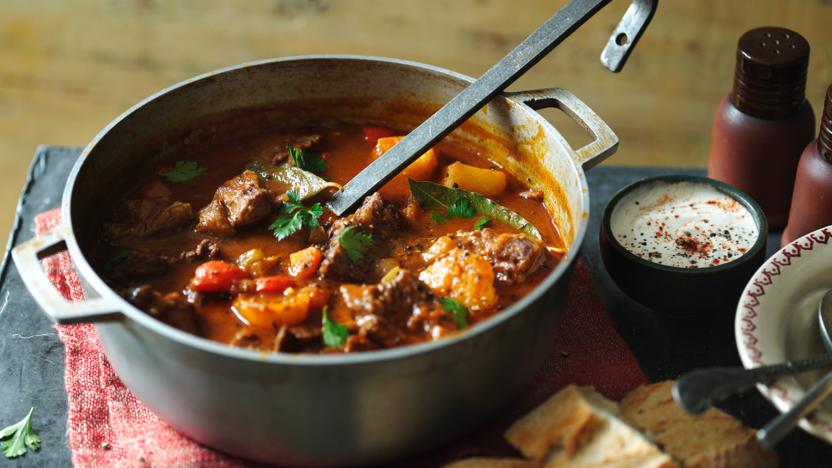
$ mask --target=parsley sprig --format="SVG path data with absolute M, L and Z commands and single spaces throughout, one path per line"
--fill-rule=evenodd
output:
M 349 226 L 341 232 L 339 239 L 339 245 L 345 250 L 348 257 L 353 263 L 360 261 L 373 242 L 372 236 L 364 233 L 359 230 L 354 226 Z
M 323 213 L 323 209 L 320 203 L 316 203 L 312 206 L 308 208 L 303 206 L 297 193 L 291 190 L 286 193 L 287 199 L 281 207 L 279 217 L 268 227 L 278 240 L 283 240 L 305 228 L 310 229 L 316 228 L 320 226 L 318 219 Z
M 466 307 L 458 301 L 450 297 L 444 297 L 439 299 L 439 301 L 446 313 L 448 313 L 453 319 L 455 323 L 461 330 L 468 326 L 467 319 L 468 315 L 468 311 Z
M 431 211 L 431 219 L 432 223 L 437 225 L 445 223 L 451 218 L 471 218 L 476 212 L 474 207 L 469 200 L 463 197 L 458 197 L 448 206 L 447 215 L 439 211 Z
M 470 218 L 476 213 L 475 209 L 472 204 L 467 198 L 461 196 L 456 198 L 448 208 L 448 216 L 454 218 Z
M 174 167 L 167 171 L 159 171 L 158 174 L 172 182 L 179 183 L 186 182 L 199 176 L 207 169 L 198 165 L 197 161 L 180 161 L 182 160 L 176 162 Z
M 349 331 L 347 327 L 329 318 L 325 307 L 323 312 L 322 319 L 323 343 L 328 347 L 342 347 L 346 342 L 349 336 Z
M 295 166 L 301 169 L 309 171 L 313 173 L 321 173 L 326 171 L 328 167 L 327 163 L 323 159 L 319 154 L 311 151 L 301 149 L 291 145 L 287 145 L 287 150 L 292 161 Z
M 31 419 L 34 408 L 33 406 L 28 413 L 21 421 L 0 430 L 0 445 L 6 458 L 15 458 L 26 454 L 28 449 L 36 452 L 40 447 L 41 439 L 37 431 L 32 428 Z

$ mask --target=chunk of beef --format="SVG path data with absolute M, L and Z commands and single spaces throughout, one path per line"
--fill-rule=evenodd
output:
M 227 210 L 227 218 L 232 227 L 247 225 L 259 221 L 269 214 L 271 207 L 268 189 L 263 188 L 260 184 L 259 176 L 253 171 L 247 170 L 240 175 L 232 179 L 218 189 L 217 194 Z
M 330 229 L 330 238 L 334 232 L 343 230 L 348 226 L 354 226 L 378 239 L 386 239 L 397 233 L 407 225 L 400 209 L 396 206 L 383 200 L 380 194 L 376 193 L 365 199 L 361 207 L 353 214 L 335 221 Z
M 321 343 L 322 331 L 321 326 L 302 324 L 291 326 L 283 325 L 275 336 L 272 350 L 280 352 L 295 352 L 303 350 L 306 347 L 312 347 Z
M 177 262 L 189 262 L 204 259 L 213 259 L 219 257 L 220 253 L 220 248 L 218 243 L 210 241 L 207 239 L 202 239 L 195 247 L 186 250 L 180 253 L 176 259 Z
M 316 325 L 282 325 L 273 338 L 267 330 L 261 330 L 254 327 L 246 327 L 239 329 L 229 342 L 232 346 L 261 350 L 271 350 L 277 352 L 300 352 L 306 349 L 311 349 L 320 344 L 322 335 L 321 327 Z
M 218 188 L 210 204 L 199 211 L 199 221 L 195 229 L 200 232 L 208 232 L 220 236 L 228 236 L 233 235 L 235 228 L 251 224 L 263 219 L 271 212 L 272 206 L 270 192 L 261 185 L 259 178 L 255 172 L 247 170 L 241 174 L 227 181 Z
M 309 325 L 301 324 L 299 325 L 294 325 L 287 328 L 288 333 L 294 337 L 297 341 L 306 341 L 319 340 L 322 335 L 322 330 L 320 326 L 316 325 Z
M 214 199 L 206 206 L 200 210 L 198 216 L 199 220 L 195 230 L 201 232 L 207 232 L 222 237 L 229 237 L 233 235 L 235 231 L 227 218 L 228 214 L 225 206 L 215 195 Z
M 272 158 L 272 164 L 279 164 L 289 161 L 289 153 L 287 147 L 285 146 L 290 145 L 300 149 L 308 149 L 322 138 L 320 134 L 308 134 L 310 135 L 295 136 L 288 138 L 285 144 L 281 145 L 275 147 L 275 152 Z
M 171 202 L 165 198 L 143 198 L 126 200 L 118 207 L 114 211 L 113 221 L 105 225 L 105 231 L 111 240 L 118 240 L 132 238 L 142 238 L 154 235 L 172 232 L 185 227 L 193 221 L 193 212 L 191 204 L 177 201 Z
M 507 233 L 499 234 L 492 229 L 488 228 L 479 231 L 459 232 L 452 236 L 456 244 L 463 249 L 481 254 L 493 266 L 496 280 L 503 284 L 512 284 L 524 281 L 527 277 L 535 272 L 543 264 L 547 254 L 545 247 L 539 242 L 523 234 L 511 234 Z
M 374 286 L 376 301 L 389 316 L 390 311 L 402 311 L 409 312 L 415 307 L 421 307 L 427 304 L 434 305 L 435 298 L 433 293 L 430 288 L 409 271 L 405 269 L 399 269 L 395 276 L 389 281 L 384 281 Z
M 388 248 L 383 241 L 407 226 L 406 222 L 399 208 L 386 202 L 377 193 L 367 198 L 360 208 L 353 214 L 335 221 L 329 229 L 329 240 L 319 272 L 322 278 L 328 278 L 349 281 L 364 281 L 372 270 L 372 265 L 375 259 Z M 373 237 L 373 244 L 360 260 L 354 261 L 349 258 L 346 251 L 340 244 L 340 234 L 351 225 L 360 231 Z
M 400 328 L 395 325 L 388 317 L 372 314 L 368 314 L 360 316 L 355 320 L 358 327 L 358 335 L 367 339 L 384 347 L 393 347 L 403 343 L 405 336 Z
M 121 261 L 111 267 L 106 273 L 108 278 L 112 280 L 119 281 L 141 279 L 162 274 L 169 268 L 170 262 L 163 256 L 151 253 L 139 251 L 133 251 Z
M 358 335 L 362 341 L 385 347 L 395 346 L 401 343 L 404 338 L 402 331 L 395 326 L 396 322 L 400 325 L 407 323 L 403 316 L 411 311 L 412 306 L 405 309 L 395 309 L 379 285 L 342 285 L 340 289 L 340 300 L 336 300 L 335 308 L 343 307 L 347 309 L 338 311 L 333 315 L 348 318 L 339 320 Z
M 133 250 L 113 264 L 106 265 L 104 273 L 110 281 L 123 282 L 142 279 L 163 274 L 172 265 L 183 262 L 190 262 L 202 259 L 216 258 L 221 253 L 218 244 L 203 238 L 195 247 L 173 254 L 166 254 L 137 250 Z
M 184 295 L 178 292 L 169 293 L 164 295 L 152 289 L 151 285 L 143 285 L 122 291 L 122 296 L 137 307 L 160 320 L 176 328 L 196 335 L 200 335 L 200 329 L 194 308 Z
M 251 327 L 246 327 L 237 331 L 229 342 L 229 345 L 236 347 L 252 349 L 258 350 L 263 348 L 263 338 L 258 334 L 256 330 Z
M 368 349 L 374 346 L 390 347 L 402 344 L 406 337 L 405 330 L 417 328 L 425 321 L 446 315 L 441 310 L 441 306 L 436 302 L 432 290 L 407 270 L 400 269 L 393 279 L 373 285 L 342 285 L 339 290 L 339 294 L 331 313 L 331 317 L 356 332 L 347 345 L 351 349 Z

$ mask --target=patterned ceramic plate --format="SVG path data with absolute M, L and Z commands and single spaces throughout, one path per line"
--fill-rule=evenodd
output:
M 741 297 L 736 315 L 735 330 L 737 345 L 744 367 L 750 368 L 823 353 L 824 349 L 820 339 L 816 313 L 821 296 L 832 287 L 832 226 L 811 233 L 782 248 L 762 265 L 748 283 Z M 760 392 L 782 412 L 788 410 L 825 371 L 817 371 L 781 379 L 769 385 L 758 385 Z M 800 427 L 814 435 L 832 444 L 832 404 L 828 403 L 809 418 L 801 420 Z

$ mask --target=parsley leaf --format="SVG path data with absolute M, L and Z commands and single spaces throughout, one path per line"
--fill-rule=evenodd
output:
M 326 306 L 323 311 L 322 320 L 323 341 L 326 347 L 342 347 L 345 343 L 350 334 L 347 327 L 328 318 Z
M 431 219 L 434 224 L 442 224 L 448 221 L 448 217 L 440 212 L 434 211 L 431 214 Z
M 475 230 L 482 230 L 487 224 L 491 222 L 491 218 L 483 216 L 478 219 L 473 226 Z
M 287 144 L 287 149 L 292 160 L 295 166 L 301 169 L 314 173 L 321 173 L 327 170 L 328 166 L 327 164 L 319 154 L 311 151 L 307 151 Z
M 286 200 L 283 206 L 284 208 L 292 210 L 296 209 L 303 208 L 302 204 L 302 200 L 298 193 L 294 190 L 290 190 L 285 193 L 286 197 Z
M 468 326 L 467 320 L 468 314 L 467 308 L 462 304 L 456 300 L 450 297 L 444 297 L 439 299 L 440 303 L 445 310 L 453 319 L 456 324 L 461 330 Z
M 468 218 L 473 216 L 476 212 L 471 202 L 466 198 L 460 196 L 454 200 L 452 204 L 448 208 L 448 216 L 452 217 L 461 218 Z
M 372 244 L 373 240 L 371 236 L 362 232 L 353 226 L 349 226 L 341 232 L 339 239 L 339 244 L 346 251 L 347 255 L 352 262 L 357 262 L 361 260 L 368 249 Z
M 280 216 L 268 227 L 278 240 L 284 240 L 299 231 L 305 228 L 310 229 L 316 228 L 320 226 L 318 219 L 323 213 L 323 209 L 319 202 L 309 208 L 305 208 L 300 202 L 299 196 L 293 190 L 286 193 L 288 198 L 281 207 Z
M 37 431 L 32 428 L 31 422 L 31 418 L 34 408 L 32 407 L 28 413 L 21 421 L 0 430 L 0 445 L 6 458 L 14 458 L 27 454 L 27 448 L 33 451 L 37 451 L 40 447 L 41 439 Z
M 173 169 L 166 171 L 161 171 L 157 174 L 166 178 L 172 182 L 179 183 L 188 181 L 197 177 L 204 173 L 206 169 L 198 165 L 197 161 L 180 161 L 182 160 L 176 162 Z

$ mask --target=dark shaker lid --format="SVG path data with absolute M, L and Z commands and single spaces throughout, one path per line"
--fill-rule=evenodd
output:
M 831 84 L 827 90 L 823 111 L 821 115 L 820 130 L 818 138 L 818 151 L 827 161 L 832 162 L 832 86 Z
M 732 103 L 740 110 L 756 117 L 772 119 L 785 117 L 794 113 L 805 100 L 805 88 L 810 48 L 808 42 L 799 34 L 788 29 L 777 27 L 761 27 L 749 31 L 742 35 L 738 42 L 734 86 L 731 98 Z

